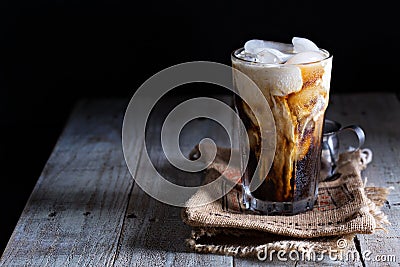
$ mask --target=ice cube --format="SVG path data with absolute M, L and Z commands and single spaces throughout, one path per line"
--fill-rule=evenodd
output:
M 288 59 L 288 61 L 284 64 L 300 64 L 316 62 L 326 58 L 326 56 L 321 52 L 309 51 L 307 52 L 303 52 L 299 53 Z
M 281 52 L 281 51 L 271 48 L 256 48 L 255 50 L 257 53 L 257 57 L 260 57 L 270 59 L 274 58 L 273 62 L 262 62 L 265 63 L 282 63 L 289 59 L 292 56 L 287 54 Z
M 255 54 L 249 53 L 243 50 L 243 51 L 236 55 L 237 57 L 247 61 L 250 61 L 255 62 L 257 60 L 257 56 Z
M 257 53 L 257 58 L 258 62 L 263 63 L 280 63 L 280 59 L 275 55 L 268 50 L 270 49 L 266 49 Z
M 255 54 L 261 51 L 260 49 L 267 48 L 275 49 L 282 52 L 288 52 L 293 50 L 293 46 L 292 44 L 288 44 L 277 42 L 254 39 L 246 42 L 244 46 L 246 52 L 252 53 Z
M 294 51 L 297 53 L 313 51 L 320 51 L 320 50 L 316 44 L 306 38 L 294 37 L 293 36 L 292 41 L 294 47 Z
M 263 40 L 252 39 L 254 40 L 250 40 L 245 43 L 244 48 L 246 52 L 256 54 L 256 49 L 260 48 L 264 48 Z

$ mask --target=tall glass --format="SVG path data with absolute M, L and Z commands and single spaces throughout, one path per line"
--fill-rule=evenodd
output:
M 255 210 L 268 215 L 292 215 L 312 209 L 316 198 L 320 167 L 321 148 L 325 111 L 328 105 L 332 62 L 332 58 L 327 51 L 321 50 L 328 56 L 318 62 L 298 64 L 273 64 L 248 61 L 238 56 L 243 50 L 243 47 L 233 52 L 231 57 L 233 68 L 245 74 L 256 83 L 266 99 L 271 109 L 275 121 L 276 131 L 276 149 L 271 168 L 266 176 L 262 175 L 253 177 L 257 163 L 260 158 L 260 126 L 251 109 L 239 96 L 247 90 L 240 81 L 240 77 L 234 73 L 234 86 L 238 95 L 235 96 L 235 106 L 240 118 L 245 126 L 250 144 L 250 153 L 247 166 L 242 166 L 244 173 L 242 178 L 243 194 L 243 201 L 248 209 Z M 261 186 L 251 193 L 249 186 L 252 178 L 262 180 Z

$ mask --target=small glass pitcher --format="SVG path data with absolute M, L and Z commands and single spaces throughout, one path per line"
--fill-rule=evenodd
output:
M 323 136 L 321 158 L 321 169 L 320 173 L 321 179 L 325 181 L 332 180 L 336 177 L 334 175 L 339 155 L 339 138 L 338 134 L 344 131 L 350 130 L 356 134 L 358 141 L 354 150 L 358 149 L 364 144 L 365 138 L 365 134 L 363 130 L 360 126 L 356 125 L 350 125 L 343 128 L 340 123 L 336 121 L 325 119 L 324 124 Z

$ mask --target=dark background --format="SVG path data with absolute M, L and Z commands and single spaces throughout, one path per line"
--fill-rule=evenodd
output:
M 394 81 L 399 75 L 396 67 L 399 63 L 398 47 L 397 8 L 383 1 L 358 4 L 351 2 L 354 6 L 342 5 L 332 2 L 304 2 L 274 4 L 267 2 L 229 2 L 215 1 L 211 2 L 169 1 L 158 2 L 143 1 L 127 5 L 117 1 L 95 1 L 91 2 L 69 1 L 2 1 L 0 3 L 0 168 L 0 249 L 4 248 L 23 208 L 60 133 L 75 101 L 82 97 L 92 98 L 103 97 L 131 97 L 137 87 L 152 75 L 166 67 L 188 61 L 206 60 L 230 64 L 230 53 L 243 45 L 246 40 L 254 38 L 287 42 L 294 36 L 310 38 L 319 46 L 328 50 L 334 55 L 331 89 L 331 93 L 343 93 L 383 91 L 394 92 L 399 88 Z M 217 89 L 205 86 L 208 90 L 204 94 Z

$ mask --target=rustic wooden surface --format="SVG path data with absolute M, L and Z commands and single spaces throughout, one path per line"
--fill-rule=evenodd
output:
M 154 200 L 135 185 L 123 159 L 121 144 L 121 124 L 127 101 L 119 99 L 107 100 L 82 101 L 77 105 L 40 177 L 0 260 L 0 266 L 54 266 L 59 265 L 82 266 L 263 266 L 267 264 L 277 266 L 311 266 L 311 262 L 264 262 L 218 255 L 190 253 L 183 243 L 192 230 L 180 220 L 180 208 L 169 206 Z M 367 136 L 365 146 L 374 152 L 373 161 L 364 173 L 368 178 L 368 183 L 386 187 L 394 187 L 383 210 L 393 225 L 387 227 L 388 233 L 381 232 L 371 235 L 358 235 L 352 245 L 359 253 L 360 260 L 353 262 L 339 262 L 325 261 L 314 266 L 399 266 L 400 262 L 400 238 L 399 228 L 400 208 L 400 103 L 394 94 L 332 95 L 327 114 L 328 118 L 340 121 L 342 125 L 359 124 L 365 131 Z M 182 97 L 162 102 L 157 108 L 164 111 L 150 118 L 146 141 L 152 145 L 147 147 L 151 158 L 158 171 L 174 182 L 187 185 L 198 185 L 201 181 L 202 173 L 189 176 L 168 164 L 160 146 L 159 133 L 164 113 L 186 98 Z M 221 146 L 229 146 L 228 137 L 224 130 L 214 122 L 199 119 L 191 122 L 181 135 L 181 149 L 186 156 L 191 148 L 204 137 L 209 137 Z M 143 152 L 142 139 L 134 143 L 138 165 L 133 171 L 136 176 L 145 176 L 147 167 L 139 158 Z M 396 256 L 395 261 L 383 263 L 375 261 L 377 255 Z M 362 257 L 366 250 L 373 252 L 369 257 Z M 228 97 L 218 97 L 226 102 L 231 102 Z

